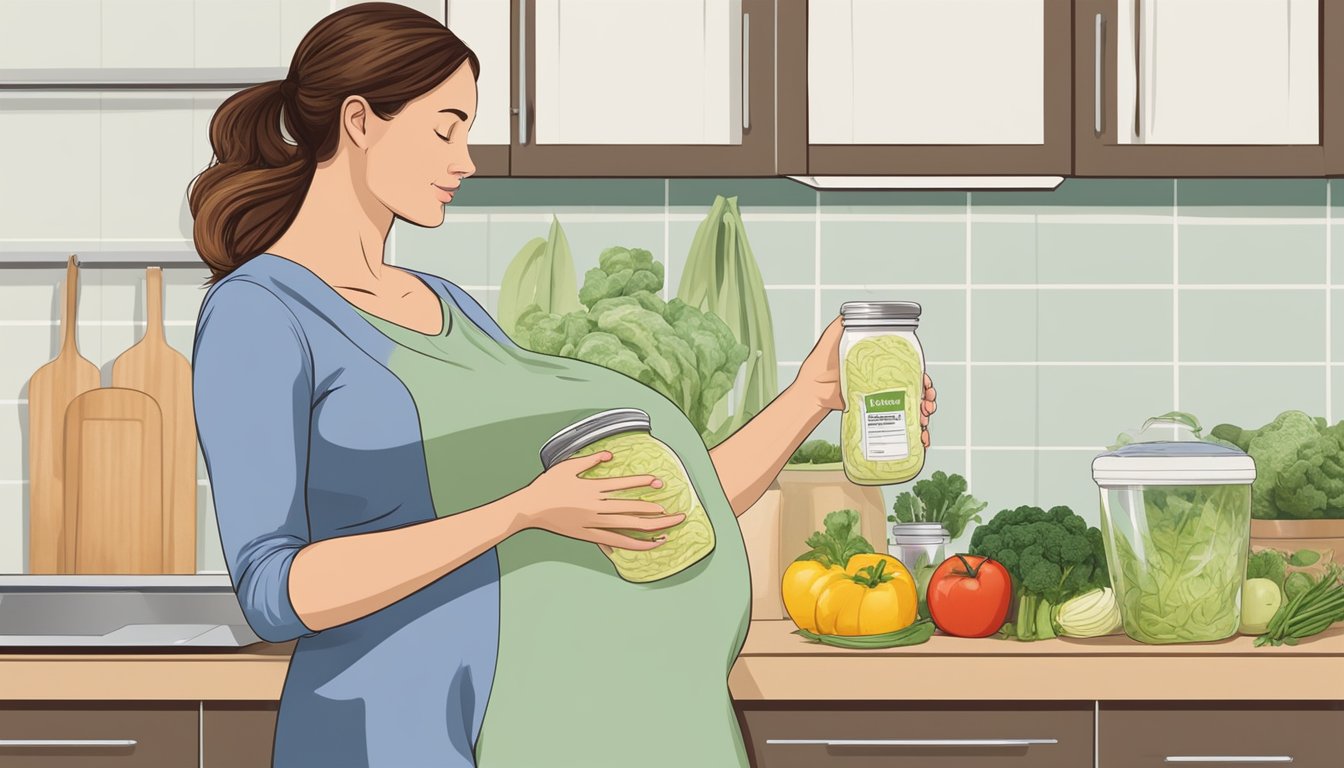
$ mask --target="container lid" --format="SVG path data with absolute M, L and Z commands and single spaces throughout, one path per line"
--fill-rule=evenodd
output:
M 842 304 L 841 313 L 844 325 L 884 324 L 907 325 L 917 325 L 923 309 L 919 303 L 904 301 L 853 301 Z
M 1133 443 L 1094 458 L 1092 469 L 1094 481 L 1101 487 L 1148 485 L 1212 485 L 1251 484 L 1257 475 L 1254 461 L 1245 453 L 1236 448 L 1200 441 L 1158 441 Z
M 594 414 L 572 424 L 553 435 L 543 446 L 540 453 L 541 461 L 546 470 L 583 447 L 599 439 L 623 432 L 638 430 L 648 431 L 651 427 L 650 417 L 645 411 L 633 408 L 616 408 Z
M 916 545 L 939 544 L 947 544 L 950 540 L 950 534 L 946 533 L 932 535 L 917 535 L 895 534 L 893 538 L 896 545 Z

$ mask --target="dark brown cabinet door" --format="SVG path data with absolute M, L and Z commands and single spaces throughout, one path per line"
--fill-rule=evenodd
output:
M 1319 0 L 1307 15 L 1300 4 L 1270 0 L 1225 5 L 1187 1 L 1162 4 L 1157 0 L 1075 0 L 1074 82 L 1075 176 L 1178 176 L 1201 177 L 1270 176 L 1320 176 L 1344 169 L 1338 138 L 1344 129 L 1344 78 L 1339 77 L 1344 53 L 1344 5 Z
M 1283 764 L 1298 768 L 1336 768 L 1344 763 L 1344 703 L 1255 702 L 1125 703 L 1100 704 L 1098 757 L 1100 765 L 1130 768 L 1168 768 L 1172 765 L 1209 766 L 1240 764 Z
M 7 702 L 0 710 L 0 768 L 180 768 L 197 765 L 199 708 L 196 702 L 77 702 Z
M 1078 768 L 1092 765 L 1094 703 L 914 703 L 886 706 L 830 706 L 817 702 L 780 703 L 740 705 L 739 718 L 755 768 L 814 768 L 833 765 L 848 768 L 1027 768 Z
M 807 174 L 818 175 L 1068 175 L 1072 169 L 1072 10 L 1070 0 L 1004 0 L 994 3 L 947 0 L 941 3 L 909 4 L 780 3 L 780 157 L 788 157 L 795 135 L 784 133 L 783 125 L 799 125 L 807 151 Z
M 775 23 L 776 0 L 740 0 L 740 16 L 723 11 L 733 5 L 692 3 L 641 10 L 638 3 L 556 2 L 552 0 L 512 0 L 514 49 L 512 99 L 514 115 L 509 161 L 510 175 L 523 177 L 776 176 Z M 703 12 L 701 22 L 691 16 Z
M 202 749 L 204 765 L 210 768 L 258 768 L 271 767 L 278 702 L 270 701 L 236 702 L 207 702 L 203 704 Z

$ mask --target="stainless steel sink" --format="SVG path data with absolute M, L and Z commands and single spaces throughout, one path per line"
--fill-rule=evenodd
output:
M 0 647 L 178 647 L 234 649 L 262 641 L 248 628 L 227 575 L 204 576 L 0 576 Z

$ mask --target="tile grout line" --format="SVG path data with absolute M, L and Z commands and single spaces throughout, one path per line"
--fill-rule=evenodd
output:
M 821 332 L 821 277 L 822 273 L 821 254 L 821 237 L 822 219 L 820 190 L 815 192 L 814 227 L 814 282 L 812 287 L 814 295 L 814 322 L 813 339 L 819 337 Z
M 969 488 L 972 478 L 972 410 L 971 403 L 972 379 L 971 354 L 972 331 L 972 307 L 971 294 L 973 241 L 972 212 L 972 193 L 968 190 L 966 200 L 964 272 L 963 278 L 964 286 L 965 320 L 964 341 L 965 347 L 963 356 L 965 361 L 964 376 L 965 386 L 964 409 L 964 476 Z
M 1174 411 L 1180 411 L 1180 371 L 1181 367 L 1179 337 L 1180 333 L 1179 308 L 1180 283 L 1179 278 L 1180 260 L 1179 237 L 1179 216 L 1178 179 L 1173 177 L 1172 234 L 1173 259 L 1172 264 L 1172 378 L 1173 394 L 1172 407 Z
M 664 197 L 662 222 L 663 226 L 663 246 L 665 279 L 662 291 L 662 298 L 666 301 L 669 296 L 671 277 L 670 228 L 670 178 L 664 178 Z
M 1332 339 L 1333 309 L 1332 303 L 1333 287 L 1332 262 L 1332 183 L 1327 179 L 1326 184 L 1325 239 L 1325 371 L 1325 416 L 1327 423 L 1333 423 L 1333 408 Z

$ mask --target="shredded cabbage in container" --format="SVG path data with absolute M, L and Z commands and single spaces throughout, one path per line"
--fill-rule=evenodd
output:
M 845 399 L 845 410 L 842 416 L 842 457 L 846 474 L 855 483 L 873 485 L 902 483 L 917 475 L 924 463 L 924 449 L 921 438 L 920 405 L 923 395 L 923 364 L 919 350 L 906 339 L 897 335 L 881 335 L 862 339 L 847 350 L 842 366 L 842 387 Z M 905 456 L 889 459 L 871 458 L 876 436 L 871 425 L 865 441 L 865 397 L 882 393 L 901 393 L 904 400 Z
M 653 502 L 663 506 L 666 514 L 685 513 L 685 519 L 673 527 L 651 532 L 622 529 L 612 529 L 621 534 L 646 541 L 665 534 L 669 540 L 653 550 L 640 551 L 602 546 L 603 551 L 612 561 L 622 578 L 639 583 L 655 581 L 677 573 L 706 556 L 714 548 L 715 537 L 712 525 L 690 482 L 688 475 L 674 452 L 647 432 L 631 431 L 602 438 L 575 452 L 572 456 L 582 456 L 606 450 L 612 452 L 612 459 L 583 472 L 580 477 L 597 478 L 652 474 L 663 482 L 662 488 L 646 487 L 614 491 L 607 495 L 617 498 L 634 498 Z

